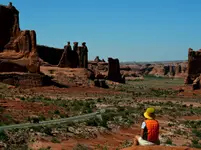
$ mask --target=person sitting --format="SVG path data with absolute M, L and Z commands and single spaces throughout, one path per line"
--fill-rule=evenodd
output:
M 137 135 L 136 137 L 135 135 L 134 142 L 134 146 L 136 145 L 140 145 L 144 146 L 149 145 L 160 145 L 159 136 L 159 124 L 158 122 L 155 118 L 155 109 L 151 107 L 152 108 L 147 108 L 145 112 L 144 113 L 145 120 L 144 121 L 141 126 L 141 136 Z

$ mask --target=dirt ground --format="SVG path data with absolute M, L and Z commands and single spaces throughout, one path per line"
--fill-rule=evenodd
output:
M 41 87 L 25 89 L 13 88 L 9 86 L 2 85 L 0 88 L 1 98 L 0 103 L 0 107 L 4 109 L 1 115 L 1 122 L 4 122 L 8 115 L 9 114 L 15 121 L 15 123 L 26 122 L 26 118 L 32 115 L 42 115 L 46 118 L 51 117 L 56 118 L 60 116 L 50 113 L 59 110 L 60 113 L 67 117 L 70 112 L 62 106 L 56 103 L 60 101 L 59 99 L 52 103 L 46 103 L 46 98 L 54 98 L 58 97 L 67 101 L 77 99 L 81 100 L 90 99 L 105 99 L 110 98 L 105 106 L 109 106 L 109 101 L 115 100 L 115 98 L 120 100 L 121 105 L 130 105 L 127 101 L 128 98 L 132 104 L 138 102 L 137 104 L 142 104 L 146 106 L 150 104 L 154 101 L 156 103 L 169 101 L 175 103 L 179 102 L 183 105 L 197 107 L 201 107 L 201 103 L 197 100 L 201 97 L 201 90 L 192 91 L 190 86 L 183 86 L 183 79 L 174 81 L 167 79 L 145 79 L 145 81 L 135 81 L 129 82 L 125 85 L 108 82 L 111 88 L 107 89 L 98 88 L 91 86 L 75 86 L 67 88 L 60 88 L 52 86 L 46 87 Z M 51 142 L 50 140 L 42 139 L 31 142 L 29 145 L 32 149 L 37 150 L 41 148 L 51 147 L 52 150 L 69 150 L 74 148 L 78 144 L 82 144 L 94 149 L 105 149 L 114 150 L 125 148 L 125 141 L 132 141 L 134 136 L 140 133 L 140 125 L 143 120 L 142 116 L 138 123 L 135 123 L 128 128 L 122 127 L 120 126 L 114 130 L 106 133 L 97 133 L 97 138 L 82 138 L 72 137 L 62 140 L 58 143 Z M 181 135 L 169 135 L 171 130 L 175 130 L 176 126 L 169 126 L 171 118 L 169 114 L 157 115 L 161 127 L 160 134 L 168 135 L 174 143 L 178 146 L 177 148 L 169 147 L 133 147 L 129 149 L 123 149 L 126 150 L 131 150 L 158 149 L 163 150 L 167 149 L 182 150 L 188 150 L 185 148 L 179 148 L 187 143 L 191 143 L 191 140 Z M 178 91 L 179 87 L 185 90 L 173 96 L 165 93 L 162 94 L 163 97 L 159 97 L 151 94 L 147 97 L 137 95 L 133 92 L 139 92 L 138 94 L 143 91 L 146 93 L 154 87 L 155 88 L 171 89 Z M 195 121 L 201 119 L 201 114 L 185 115 L 178 119 L 179 121 L 186 120 Z M 29 98 L 34 96 L 38 97 L 38 100 L 26 100 Z M 182 128 L 182 125 L 178 125 Z M 174 105 L 170 107 L 174 107 Z
M 53 143 L 48 141 L 42 140 L 43 141 L 38 141 L 30 145 L 34 150 L 36 150 L 42 147 L 46 147 L 50 146 L 53 150 L 68 150 L 72 149 L 78 144 L 82 144 L 87 146 L 93 149 L 98 149 L 96 145 L 101 145 L 105 146 L 110 150 L 115 150 L 123 144 L 123 142 L 127 141 L 132 140 L 135 135 L 139 135 L 140 131 L 140 124 L 133 126 L 129 128 L 121 128 L 114 132 L 113 132 L 106 134 L 98 134 L 97 138 L 89 139 L 82 139 L 70 138 L 67 140 L 65 140 L 60 143 Z M 168 146 L 167 147 L 163 146 L 159 147 L 147 147 L 145 148 L 141 147 L 139 148 L 135 146 L 129 147 L 131 148 L 125 148 L 121 150 L 143 150 L 147 149 L 152 150 L 190 150 L 192 149 L 183 147 L 182 145 L 187 142 L 191 142 L 187 139 L 183 139 L 185 138 L 181 136 L 174 136 L 176 137 L 172 137 L 172 140 L 177 143 L 178 146 L 173 148 Z M 166 128 L 160 130 L 160 133 L 166 134 L 170 133 L 167 131 L 171 129 L 171 127 L 168 127 L 168 119 L 164 117 L 161 117 L 157 119 L 159 122 L 161 127 Z M 201 116 L 187 116 L 183 119 L 190 120 L 196 120 L 201 118 Z
M 54 144 L 49 142 L 41 141 L 37 142 L 32 145 L 32 148 L 36 149 L 42 146 L 45 147 L 51 146 L 52 149 L 63 149 L 68 150 L 73 149 L 74 146 L 79 143 L 82 144 L 87 145 L 94 149 L 98 146 L 96 145 L 105 145 L 110 146 L 110 149 L 114 149 L 115 150 L 119 145 L 122 141 L 132 139 L 134 134 L 140 131 L 138 129 L 134 127 L 133 128 L 125 129 L 121 129 L 117 132 L 119 133 L 100 134 L 96 139 L 74 139 L 72 138 L 68 140 L 64 141 L 62 141 L 61 145 L 60 143 L 56 143 Z

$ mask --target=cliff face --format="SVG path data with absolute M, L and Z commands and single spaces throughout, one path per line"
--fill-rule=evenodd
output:
M 4 72 L 6 67 L 4 66 L 10 66 L 10 68 L 9 72 L 16 71 L 16 72 L 20 71 L 38 73 L 39 71 L 39 65 L 40 65 L 37 61 L 39 60 L 37 52 L 36 41 L 36 32 L 33 30 L 20 30 L 19 21 L 19 11 L 13 6 L 10 2 L 8 6 L 0 5 L 0 59 L 3 60 L 10 60 L 8 61 L 2 61 L 1 63 L 0 72 Z M 19 69 L 16 69 L 16 65 L 17 67 Z M 23 68 L 26 67 L 26 69 Z
M 61 49 L 50 47 L 45 46 L 41 45 L 37 45 L 37 51 L 40 58 L 44 61 L 52 65 L 58 65 L 59 62 L 61 57 L 64 50 L 65 49 Z
M 20 31 L 19 24 L 19 11 L 13 6 L 8 6 L 0 5 L 0 34 L 0 48 L 1 52 L 4 48 L 4 47 L 10 40 L 18 35 Z
M 28 57 L 30 52 L 36 51 L 36 35 L 35 31 L 31 30 L 29 30 L 21 31 L 19 25 L 19 11 L 11 4 L 7 5 L 9 6 L 0 5 L 0 34 L 0 48 L 1 52 L 0 54 L 0 58 L 5 59 L 18 59 L 23 57 L 26 56 Z
M 201 49 L 197 51 L 193 51 L 193 49 L 189 48 L 188 55 L 188 66 L 187 73 L 188 73 L 185 83 L 188 84 L 192 84 L 195 79 L 200 76 L 201 72 Z
M 110 80 L 116 82 L 125 83 L 125 78 L 122 78 L 120 71 L 119 59 L 118 61 L 118 59 L 108 58 L 108 80 Z

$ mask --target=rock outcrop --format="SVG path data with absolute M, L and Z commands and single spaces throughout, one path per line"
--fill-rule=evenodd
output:
M 46 46 L 42 45 L 37 45 L 37 52 L 39 57 L 45 62 L 46 62 L 51 65 L 58 65 L 60 60 L 62 56 L 62 54 L 64 51 L 64 49 L 62 49 L 51 47 Z M 53 58 L 55 59 L 52 59 Z
M 0 18 L 1 22 L 0 27 L 0 59 L 3 60 L 9 60 L 7 61 L 2 61 L 1 68 L 0 72 L 4 72 L 5 71 L 5 65 L 6 67 L 8 64 L 11 68 L 10 67 L 10 72 L 14 71 L 18 71 L 21 72 L 26 66 L 25 73 L 28 69 L 28 72 L 38 73 L 40 69 L 38 65 L 41 65 L 35 60 L 39 60 L 37 53 L 36 39 L 36 35 L 35 31 L 31 30 L 29 30 L 21 31 L 19 25 L 19 11 L 13 6 L 12 5 L 10 2 L 8 6 L 0 5 Z M 34 63 L 30 61 L 34 60 Z
M 8 72 L 6 73 L 0 73 L 0 82 L 18 87 L 19 86 L 24 88 L 37 87 L 38 87 L 46 85 L 52 84 L 52 83 L 51 79 L 44 75 L 32 73 L 22 73 Z
M 200 78 L 198 76 L 193 82 L 192 89 L 193 87 L 193 91 L 194 90 L 200 89 Z
M 109 87 L 106 83 L 105 79 L 95 79 L 94 82 L 94 86 L 102 88 L 108 88 Z
M 188 74 L 185 80 L 185 84 L 192 84 L 195 79 L 200 76 L 201 72 L 201 49 L 197 51 L 193 51 L 193 49 L 189 48 L 188 53 L 188 67 L 187 72 Z
M 12 2 L 11 4 L 10 2 L 8 6 L 0 5 L 0 34 L 0 50 L 3 51 L 4 47 L 10 40 L 18 35 L 20 31 L 19 24 L 19 12 L 13 5 L 12 7 Z
M 151 75 L 155 75 L 164 76 L 166 73 L 167 72 L 165 67 L 162 65 L 157 65 L 153 67 L 153 69 L 148 73 Z
M 101 62 L 100 58 L 98 57 L 100 56 L 95 56 L 97 57 L 93 60 L 98 63 L 99 62 Z
M 68 44 L 68 45 L 64 47 L 64 51 L 59 62 L 58 67 L 71 67 L 72 65 L 71 59 L 72 57 L 72 49 L 69 41 Z
M 185 77 L 187 74 L 187 64 L 184 62 L 174 62 L 166 63 L 160 62 L 162 63 L 145 64 L 121 64 L 121 69 L 120 67 L 121 72 L 123 72 L 127 74 L 132 74 L 145 75 L 149 75 L 165 77 Z
M 76 68 L 80 67 L 78 68 L 86 68 L 87 70 L 88 66 L 88 49 L 85 42 L 82 43 L 82 46 L 78 46 L 78 42 L 74 42 L 73 51 L 70 45 L 70 41 L 68 46 L 67 44 L 64 48 L 63 53 L 60 58 L 60 60 L 58 64 L 58 67 L 63 67 Z
M 118 59 L 108 58 L 108 75 L 107 79 L 112 81 L 121 83 L 125 83 L 125 78 L 123 78 L 120 72 L 120 68 L 119 61 Z
M 25 65 L 21 65 L 10 61 L 8 60 L 0 60 L 0 72 L 28 72 L 28 70 L 26 66 Z
M 32 52 L 29 57 L 29 64 L 26 66 L 28 71 L 30 72 L 28 73 L 40 73 L 40 61 L 37 53 L 36 52 Z

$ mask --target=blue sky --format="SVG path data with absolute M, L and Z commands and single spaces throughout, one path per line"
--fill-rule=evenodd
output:
M 86 41 L 89 51 L 89 58 L 94 59 L 97 55 L 107 60 L 107 57 L 113 57 L 118 58 L 122 61 L 149 61 L 172 60 L 182 60 L 187 59 L 188 50 L 189 46 L 195 50 L 201 49 L 201 0 L 56 0 L 12 0 L 13 4 L 20 12 L 20 25 L 22 30 L 27 29 L 34 29 L 37 33 L 37 43 L 55 47 L 62 48 L 67 41 L 78 41 L 81 45 L 81 42 Z M 8 4 L 9 0 L 1 0 L 1 4 Z

